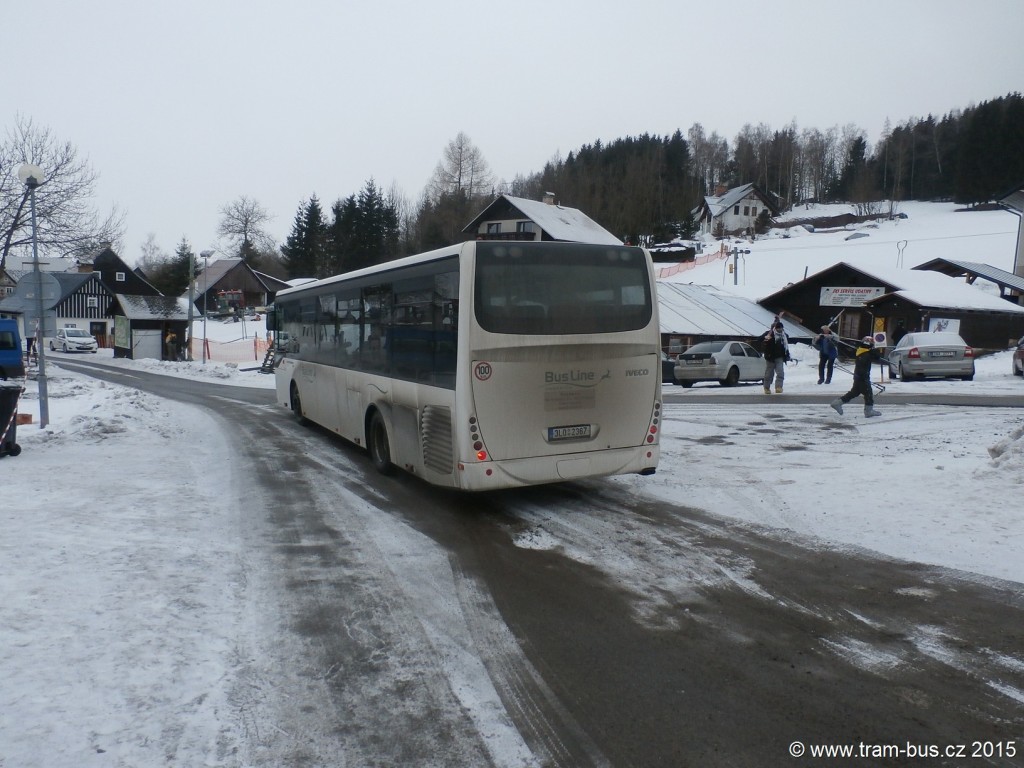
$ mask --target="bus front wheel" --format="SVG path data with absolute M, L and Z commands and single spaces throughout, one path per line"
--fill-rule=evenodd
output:
M 394 466 L 391 459 L 390 445 L 385 422 L 379 411 L 374 411 L 369 424 L 367 439 L 368 452 L 375 467 L 381 474 L 390 474 Z

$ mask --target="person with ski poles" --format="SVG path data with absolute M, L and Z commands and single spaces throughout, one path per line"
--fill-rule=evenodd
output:
M 849 392 L 832 401 L 830 405 L 838 414 L 843 415 L 843 405 L 862 395 L 864 399 L 864 416 L 868 418 L 882 415 L 879 411 L 874 409 L 874 401 L 873 388 L 870 377 L 871 366 L 873 362 L 882 361 L 882 355 L 875 349 L 873 337 L 865 336 L 856 347 L 852 387 Z
M 765 360 L 765 374 L 763 380 L 764 394 L 770 394 L 773 378 L 775 381 L 775 393 L 782 394 L 785 375 L 785 363 L 791 360 L 788 344 L 782 322 L 776 319 L 772 327 L 762 338 L 762 350 Z

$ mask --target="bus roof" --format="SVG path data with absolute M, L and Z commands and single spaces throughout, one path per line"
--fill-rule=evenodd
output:
M 329 285 L 362 277 L 386 272 L 461 254 L 467 245 L 475 245 L 474 240 L 465 242 L 423 253 L 409 256 L 341 274 L 305 283 L 301 285 L 288 288 L 277 292 L 275 299 L 287 296 L 291 294 L 313 290 Z

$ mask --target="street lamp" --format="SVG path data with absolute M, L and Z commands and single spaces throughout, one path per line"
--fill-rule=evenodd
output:
M 38 378 L 38 393 L 40 404 L 40 429 L 45 428 L 48 424 L 48 396 L 45 366 L 45 354 L 43 340 L 45 333 L 42 275 L 39 264 L 35 198 L 35 190 L 42 182 L 44 172 L 39 166 L 32 164 L 24 164 L 19 168 L 18 177 L 26 187 L 30 200 L 34 270 L 36 281 L 37 305 L 37 326 L 36 349 L 39 363 Z
M 205 250 L 199 254 L 204 260 L 204 268 L 203 277 L 204 275 L 203 288 L 204 303 L 203 310 L 203 337 L 202 364 L 205 365 L 206 361 L 207 335 L 208 296 L 209 287 L 208 282 L 208 259 L 214 252 L 210 250 Z

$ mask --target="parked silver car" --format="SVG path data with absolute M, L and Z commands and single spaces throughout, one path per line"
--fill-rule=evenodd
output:
M 675 379 L 684 387 L 690 387 L 697 381 L 718 381 L 721 386 L 733 386 L 742 381 L 761 381 L 764 376 L 764 361 L 760 353 L 747 343 L 738 341 L 714 341 L 697 343 L 678 356 L 675 369 Z
M 958 377 L 964 380 L 972 380 L 975 373 L 974 350 L 958 334 L 950 332 L 918 332 L 905 335 L 887 355 L 887 360 L 892 377 L 907 380 L 912 378 L 937 377 Z
M 96 338 L 84 330 L 77 328 L 62 328 L 57 331 L 56 337 L 49 342 L 49 347 L 53 352 L 58 348 L 64 352 L 79 351 L 97 353 L 98 345 Z

